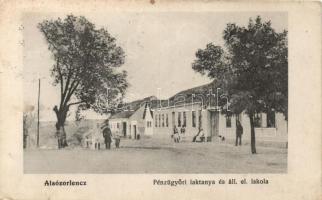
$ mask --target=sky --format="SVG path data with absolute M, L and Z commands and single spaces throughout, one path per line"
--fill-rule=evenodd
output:
M 224 45 L 222 35 L 227 23 L 235 23 L 240 26 L 247 26 L 250 17 L 254 18 L 260 15 L 264 21 L 270 20 L 277 33 L 287 29 L 287 13 L 282 12 L 164 12 L 110 12 L 106 13 L 86 13 L 85 17 L 99 28 L 106 28 L 111 35 L 116 38 L 118 45 L 122 47 L 126 55 L 125 62 L 120 69 L 128 71 L 128 81 L 130 85 L 125 96 L 125 101 L 131 101 L 153 95 L 159 98 L 167 98 L 183 90 L 211 82 L 209 78 L 193 71 L 191 65 L 195 59 L 195 54 L 198 49 L 203 49 L 211 42 L 217 45 Z M 59 101 L 60 94 L 59 88 L 52 85 L 53 80 L 50 76 L 50 70 L 54 63 L 44 37 L 36 25 L 46 19 L 64 18 L 68 13 L 26 13 L 23 18 L 24 56 L 24 103 L 37 107 L 38 79 L 41 78 L 41 89 L 40 104 L 41 120 L 46 121 L 55 120 L 55 115 L 52 109 Z M 83 114 L 88 118 L 106 118 L 90 111 Z M 71 109 L 71 114 L 67 119 L 74 120 L 73 109 Z

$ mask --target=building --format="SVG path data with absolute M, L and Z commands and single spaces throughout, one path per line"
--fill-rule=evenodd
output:
M 250 140 L 250 134 L 251 130 L 249 116 L 243 112 L 237 116 L 234 115 L 230 116 L 225 114 L 218 109 L 217 105 L 220 89 L 216 88 L 213 82 L 208 84 L 182 91 L 167 100 L 160 101 L 156 104 L 152 104 L 154 127 L 153 135 L 158 136 L 169 137 L 173 132 L 173 126 L 175 125 L 180 130 L 181 126 L 185 126 L 186 131 L 185 135 L 187 140 L 191 140 L 198 132 L 200 128 L 202 128 L 208 141 L 218 140 L 219 136 L 223 137 L 227 140 L 234 140 L 236 136 L 236 119 L 238 118 L 242 125 L 244 130 L 243 139 L 245 141 Z M 256 139 L 259 141 L 269 141 L 287 143 L 287 122 L 281 113 L 270 112 L 272 113 L 264 113 L 256 114 L 255 119 L 255 129 Z
M 123 105 L 121 110 L 113 115 L 109 119 L 109 123 L 112 133 L 120 132 L 123 137 L 133 138 L 134 139 L 138 139 L 142 136 L 151 136 L 153 133 L 153 115 L 148 103 L 146 103 L 153 99 L 154 101 L 155 97 L 147 97 L 147 98 L 133 102 Z
M 213 141 L 219 139 L 219 136 L 225 137 L 226 140 L 234 140 L 236 136 L 236 119 L 238 118 L 242 125 L 244 132 L 243 137 L 244 141 L 250 140 L 250 134 L 251 130 L 249 116 L 243 112 L 237 116 L 234 115 L 230 116 L 225 114 L 219 110 L 217 104 L 219 95 L 217 94 L 218 90 L 212 82 L 198 87 L 189 89 L 178 93 L 166 101 L 161 101 L 157 105 L 152 107 L 153 108 L 154 130 L 153 134 L 157 136 L 163 136 L 168 137 L 172 134 L 174 125 L 179 129 L 183 126 L 185 126 L 187 139 L 190 140 L 197 134 L 200 128 L 202 128 L 208 141 Z M 260 113 L 255 116 L 255 132 L 257 140 L 261 140 L 287 143 L 287 122 L 282 113 L 273 113 Z
M 122 111 L 112 116 L 110 120 L 112 131 L 121 130 L 125 137 L 129 135 L 133 138 L 137 138 L 137 135 L 149 135 L 155 137 L 162 137 L 169 138 L 173 132 L 173 127 L 176 126 L 180 131 L 181 127 L 185 126 L 185 137 L 187 141 L 191 140 L 198 132 L 201 127 L 206 135 L 206 141 L 211 141 L 218 140 L 220 135 L 227 140 L 234 140 L 236 136 L 236 119 L 238 118 L 244 129 L 243 140 L 250 140 L 250 123 L 249 118 L 244 112 L 237 116 L 233 115 L 229 116 L 218 110 L 217 104 L 219 95 L 215 93 L 219 92 L 213 82 L 208 84 L 182 91 L 167 100 L 159 100 L 155 98 L 146 98 L 141 100 L 136 103 L 136 109 L 131 111 Z M 255 131 L 257 140 L 287 142 L 287 122 L 282 114 L 273 112 L 271 113 L 260 113 L 255 116 Z

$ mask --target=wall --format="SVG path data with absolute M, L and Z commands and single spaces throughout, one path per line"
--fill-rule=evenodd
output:
M 152 136 L 153 134 L 154 121 L 152 117 L 151 112 L 149 107 L 147 107 L 146 113 L 144 121 L 145 125 L 145 130 L 144 135 Z M 148 124 L 149 122 L 149 126 Z
M 287 122 L 284 117 L 283 114 L 279 113 L 275 113 L 275 129 L 274 127 L 270 128 L 267 127 L 266 118 L 267 117 L 265 113 L 262 113 L 262 120 L 261 127 L 259 127 L 255 128 L 255 132 L 256 140 L 271 141 L 275 141 L 286 142 L 287 140 Z M 219 134 L 223 136 L 228 139 L 235 139 L 236 135 L 236 117 L 232 116 L 231 124 L 231 128 L 226 127 L 226 116 L 222 114 L 220 115 L 219 126 Z M 251 130 L 249 117 L 244 113 L 243 112 L 240 116 L 240 120 L 243 127 L 243 140 L 250 140 Z
M 121 135 L 123 132 L 123 122 L 126 122 L 126 127 L 127 125 L 126 130 L 127 128 L 126 133 L 126 137 L 128 137 L 130 133 L 129 130 L 129 120 L 126 118 L 122 118 L 118 119 L 109 119 L 109 122 L 110 128 L 112 132 L 112 134 L 116 134 L 114 133 L 119 132 Z M 119 124 L 119 128 L 117 128 L 117 124 Z
M 143 106 L 136 111 L 129 119 L 114 119 L 110 120 L 110 123 L 120 123 L 120 129 L 122 126 L 122 121 L 127 122 L 127 134 L 131 136 L 134 140 L 134 125 L 136 125 L 137 134 L 158 137 L 170 137 L 173 132 L 173 126 L 176 125 L 180 133 L 180 127 L 178 123 L 178 113 L 181 112 L 181 126 L 184 122 L 183 117 L 183 112 L 186 112 L 186 131 L 185 133 L 187 140 L 191 140 L 198 132 L 200 124 L 199 121 L 199 114 L 201 113 L 201 125 L 204 131 L 206 137 L 211 137 L 214 142 L 218 137 L 216 136 L 223 136 L 227 139 L 235 139 L 236 135 L 236 116 L 231 116 L 231 128 L 226 127 L 226 116 L 223 114 L 218 114 L 218 131 L 217 135 L 212 135 L 212 120 L 211 116 L 213 112 L 205 109 L 201 110 L 201 106 L 197 104 L 192 105 L 172 107 L 157 109 L 153 109 L 153 119 L 148 109 L 144 120 L 143 115 L 145 107 Z M 275 141 L 287 142 L 287 124 L 282 113 L 275 113 L 275 128 L 267 128 L 266 118 L 267 118 L 266 114 L 262 112 L 261 116 L 262 120 L 261 127 L 255 128 L 256 140 Z M 239 118 L 243 128 L 243 140 L 250 140 L 250 121 L 248 116 L 244 113 L 242 113 Z M 192 126 L 192 114 L 193 110 L 196 114 L 195 127 Z M 152 127 L 147 127 L 147 121 L 152 121 Z M 174 119 L 174 123 L 173 125 L 172 113 L 175 112 Z M 166 115 L 168 115 L 168 127 L 166 124 Z M 112 132 L 114 131 L 116 126 L 111 125 Z M 160 119 L 161 127 L 159 124 L 159 116 L 161 116 L 161 121 Z M 162 115 L 164 116 L 163 123 L 162 127 Z M 156 120 L 158 121 L 156 125 Z
M 131 138 L 134 139 L 135 139 L 135 133 L 134 128 L 136 125 L 136 134 L 142 136 L 144 135 L 145 129 L 145 120 L 143 119 L 143 115 L 145 107 L 146 106 L 141 106 L 140 108 L 133 113 L 129 119 L 131 127 L 130 129 L 131 133 Z
M 150 112 L 149 107 L 147 107 L 147 111 L 145 119 L 143 119 L 143 114 L 146 106 L 142 106 L 132 114 L 129 118 L 115 119 L 110 119 L 109 124 L 110 122 L 111 129 L 113 133 L 117 131 L 121 132 L 122 133 L 123 124 L 121 123 L 126 122 L 126 129 L 127 137 L 131 137 L 133 140 L 135 137 L 135 133 L 134 129 L 136 128 L 136 135 L 141 135 L 139 136 L 148 135 L 153 135 L 153 119 Z M 151 122 L 151 127 L 147 127 L 147 121 Z M 119 123 L 119 128 L 117 128 L 117 123 Z
M 183 117 L 183 112 L 187 113 L 186 114 L 186 126 L 185 130 L 186 130 L 185 134 L 187 139 L 191 139 L 192 137 L 198 133 L 198 127 L 200 126 L 199 121 L 199 111 L 201 110 L 201 106 L 198 104 L 194 104 L 193 106 L 191 105 L 173 107 L 169 107 L 160 109 L 155 109 L 153 112 L 154 117 L 153 115 L 154 124 L 153 128 L 154 136 L 159 137 L 170 137 L 173 132 L 173 126 L 176 125 L 180 133 L 180 129 L 184 122 Z M 201 122 L 202 120 L 202 127 L 204 130 L 206 135 L 209 131 L 208 122 L 207 117 L 208 119 L 208 114 L 207 110 L 202 110 L 201 113 L 202 117 Z M 193 110 L 196 114 L 195 123 L 195 127 L 192 126 L 192 112 Z M 181 114 L 181 126 L 178 126 L 178 119 L 179 111 Z M 166 115 L 168 115 L 168 126 L 166 126 Z M 164 117 L 164 126 L 162 126 L 162 114 Z M 161 126 L 159 126 L 159 116 L 161 116 Z M 172 118 L 172 114 L 174 111 L 174 121 Z M 156 120 L 158 120 L 157 124 Z

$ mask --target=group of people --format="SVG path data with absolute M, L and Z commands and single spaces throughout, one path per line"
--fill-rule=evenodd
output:
M 180 129 L 180 134 L 178 130 L 178 129 L 175 124 L 173 128 L 173 133 L 171 135 L 171 139 L 172 137 L 175 143 L 179 143 L 182 138 L 183 137 L 185 136 L 186 128 L 184 124 Z M 200 128 L 197 134 L 193 137 L 193 141 L 191 142 L 201 142 L 205 141 L 205 136 L 202 128 Z
M 174 125 L 173 132 L 173 134 L 171 136 L 174 140 L 175 143 L 179 143 L 181 139 L 185 134 L 185 125 L 182 126 L 180 130 L 180 135 L 178 130 L 176 126 L 177 125 Z
M 110 128 L 108 122 L 106 125 L 102 127 L 104 140 L 106 148 L 106 149 L 110 149 L 111 148 L 112 138 L 113 137 L 115 141 L 115 147 L 118 148 L 119 148 L 121 138 L 119 132 L 117 132 L 113 135 Z
M 172 137 L 175 143 L 179 143 L 181 139 L 181 136 L 184 136 L 186 131 L 185 126 L 182 126 L 180 130 L 180 135 L 178 129 L 175 124 L 173 128 L 173 132 L 171 136 Z M 242 140 L 243 128 L 239 120 L 236 120 L 236 140 L 235 145 L 237 146 L 242 144 Z M 194 136 L 192 142 L 206 142 L 205 134 L 202 128 L 200 127 L 197 134 Z M 226 139 L 222 136 L 218 136 L 222 139 L 220 140 L 224 140 Z
M 119 132 L 115 132 L 113 135 L 108 123 L 106 121 L 102 127 L 100 127 L 100 124 L 97 124 L 97 129 L 93 131 L 91 135 L 92 139 L 92 143 L 94 143 L 94 148 L 96 149 L 100 149 L 100 142 L 99 137 L 101 131 L 102 133 L 106 149 L 111 149 L 111 145 L 113 138 L 115 141 L 115 148 L 119 148 L 120 143 L 121 139 Z M 171 136 L 173 139 L 175 143 L 179 143 L 181 139 L 185 136 L 186 128 L 184 125 L 180 128 L 180 134 L 175 124 L 173 128 L 173 133 Z M 236 140 L 235 145 L 237 146 L 242 144 L 242 140 L 243 128 L 239 120 L 236 120 Z M 192 142 L 206 142 L 205 134 L 202 128 L 200 127 L 197 134 L 193 137 Z M 87 143 L 87 148 L 89 145 L 87 141 Z
M 106 150 L 107 149 L 111 149 L 111 144 L 114 138 L 115 146 L 117 148 L 119 148 L 121 138 L 119 133 L 117 132 L 116 132 L 113 134 L 109 126 L 108 122 L 105 122 L 102 128 L 100 124 L 97 124 L 96 126 L 89 135 L 85 136 L 86 142 L 86 147 L 89 147 L 89 141 L 90 143 L 89 137 L 91 137 L 91 142 L 93 146 L 94 149 L 100 149 L 101 139 L 103 135 Z

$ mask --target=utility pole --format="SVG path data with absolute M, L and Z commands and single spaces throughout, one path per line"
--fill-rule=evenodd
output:
M 37 129 L 37 147 L 39 147 L 39 111 L 40 97 L 40 78 L 39 78 L 38 93 L 38 114 Z

